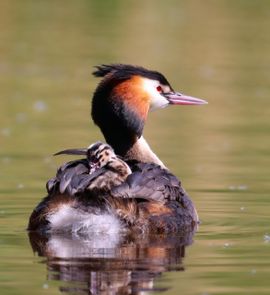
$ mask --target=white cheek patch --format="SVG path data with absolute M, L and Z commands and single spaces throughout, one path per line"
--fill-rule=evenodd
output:
M 167 99 L 160 94 L 157 89 L 157 88 L 160 84 L 159 82 L 155 80 L 152 80 L 145 78 L 143 80 L 143 86 L 145 91 L 149 94 L 150 100 L 150 109 L 151 111 L 157 109 L 166 107 L 169 103 Z

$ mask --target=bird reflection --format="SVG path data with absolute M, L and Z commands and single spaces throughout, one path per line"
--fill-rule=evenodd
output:
M 169 286 L 162 288 L 155 287 L 155 279 L 161 276 L 163 272 L 172 271 L 184 271 L 183 260 L 185 253 L 185 247 L 192 244 L 193 231 L 175 235 L 156 235 L 134 236 L 132 234 L 112 237 L 111 235 L 95 234 L 80 236 L 76 235 L 44 234 L 33 232 L 29 232 L 29 238 L 33 251 L 42 257 L 46 257 L 46 261 L 49 280 L 62 282 L 59 288 L 61 292 L 69 294 L 144 294 L 149 291 L 163 291 L 168 290 Z

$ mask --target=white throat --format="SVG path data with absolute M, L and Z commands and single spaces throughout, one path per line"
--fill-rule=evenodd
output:
M 151 149 L 147 142 L 146 141 L 143 137 L 140 137 L 132 147 L 127 153 L 125 157 L 125 158 L 130 159 L 135 159 L 142 162 L 149 163 L 154 163 L 159 165 L 163 168 L 167 169 L 165 165 L 163 163 Z

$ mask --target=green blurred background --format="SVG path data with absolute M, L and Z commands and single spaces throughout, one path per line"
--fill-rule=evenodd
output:
M 175 107 L 150 114 L 145 131 L 145 135 L 152 147 L 169 168 L 178 176 L 196 204 L 202 223 L 192 246 L 187 249 L 187 256 L 184 261 L 185 272 L 171 272 L 163 275 L 163 284 L 169 284 L 172 288 L 165 294 L 241 294 L 270 294 L 270 221 L 269 216 L 270 194 L 269 174 L 270 170 L 270 53 L 270 2 L 266 0 L 170 0 L 166 1 L 80 0 L 75 1 L 1 0 L 0 5 L 0 246 L 0 284 L 1 294 L 59 294 L 57 282 L 46 282 L 46 268 L 41 259 L 33 256 L 25 230 L 31 210 L 45 194 L 45 181 L 55 173 L 56 167 L 67 158 L 51 158 L 53 153 L 64 148 L 86 146 L 103 137 L 89 118 L 91 97 L 98 80 L 91 75 L 94 65 L 115 62 L 135 64 L 162 71 L 176 90 L 208 100 L 209 105 L 200 107 Z

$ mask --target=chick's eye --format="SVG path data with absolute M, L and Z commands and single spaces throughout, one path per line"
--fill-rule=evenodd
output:
M 162 92 L 162 87 L 161 86 L 157 86 L 156 89 L 158 92 Z

